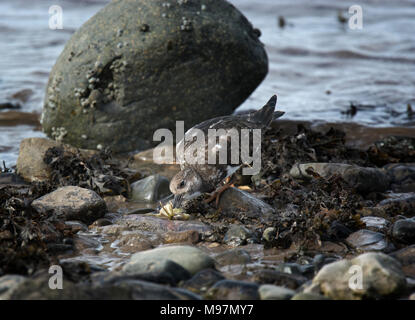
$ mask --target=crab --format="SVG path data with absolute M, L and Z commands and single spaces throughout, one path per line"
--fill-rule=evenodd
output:
M 168 203 L 163 206 L 160 202 L 161 207 L 158 214 L 155 214 L 155 216 L 164 218 L 168 218 L 170 220 L 188 220 L 190 217 L 190 215 L 186 214 L 184 210 L 180 208 L 173 208 L 173 204 L 170 200 Z

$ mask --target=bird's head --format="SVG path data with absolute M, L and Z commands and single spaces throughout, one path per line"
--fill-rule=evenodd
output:
M 174 199 L 173 206 L 176 208 L 180 206 L 181 202 L 185 199 L 189 199 L 200 194 L 202 190 L 202 185 L 203 185 L 201 177 L 193 169 L 187 168 L 177 173 L 173 178 L 170 183 L 170 190 L 174 195 Z

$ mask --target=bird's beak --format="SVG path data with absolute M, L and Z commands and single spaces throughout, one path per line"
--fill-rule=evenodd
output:
M 173 208 L 180 208 L 181 202 L 182 204 L 183 196 L 184 195 L 179 194 L 181 195 L 175 195 L 173 201 Z

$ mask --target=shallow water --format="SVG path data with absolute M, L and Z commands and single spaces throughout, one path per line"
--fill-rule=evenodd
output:
M 240 109 L 259 108 L 274 93 L 278 93 L 278 104 L 286 112 L 285 119 L 348 121 L 375 126 L 413 126 L 415 118 L 411 120 L 406 113 L 407 103 L 415 105 L 415 2 L 411 0 L 396 0 L 392 2 L 385 0 L 359 1 L 363 10 L 363 30 L 352 30 L 338 21 L 338 11 L 343 9 L 343 16 L 348 17 L 347 8 L 356 2 L 339 0 L 318 0 L 314 1 L 300 0 L 231 0 L 233 4 L 243 12 L 254 25 L 262 31 L 261 40 L 265 43 L 270 62 L 268 76 Z M 27 101 L 22 104 L 22 111 L 40 113 L 48 74 L 71 34 L 109 1 L 99 0 L 1 0 L 0 8 L 0 102 L 13 101 L 10 96 L 23 89 L 31 89 L 32 93 Z M 14 127 L 0 127 L 0 160 L 5 160 L 8 165 L 13 165 L 16 160 L 20 140 L 26 137 L 44 135 L 32 127 L 23 125 Z M 49 17 L 48 10 L 51 5 L 60 5 L 63 9 L 63 30 L 52 30 L 48 28 Z M 357 107 L 357 114 L 352 118 L 344 114 L 353 102 Z M 284 29 L 278 26 L 278 16 L 284 16 L 286 23 Z

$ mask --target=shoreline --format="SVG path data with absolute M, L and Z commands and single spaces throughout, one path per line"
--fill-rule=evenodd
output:
M 0 192 L 0 211 L 19 206 L 19 202 L 4 202 L 1 193 L 13 194 L 15 199 L 26 198 L 23 208 L 42 229 L 53 211 L 61 216 L 50 225 L 44 239 L 36 237 L 28 243 L 49 249 L 39 251 L 40 256 L 30 259 L 33 268 L 15 275 L 21 258 L 9 261 L 9 270 L 0 280 L 7 279 L 17 285 L 4 293 L 3 298 L 70 298 L 76 289 L 84 298 L 93 297 L 91 283 L 94 287 L 107 288 L 99 297 L 117 298 L 118 285 L 134 288 L 134 281 L 141 280 L 144 287 L 156 285 L 158 292 L 143 290 L 141 298 L 153 294 L 152 299 L 177 298 L 225 299 L 230 296 L 236 298 L 265 299 L 271 295 L 286 299 L 295 297 L 325 299 L 358 299 L 383 296 L 371 291 L 354 292 L 333 280 L 324 266 L 347 261 L 361 261 L 362 266 L 380 262 L 383 268 L 399 268 L 397 285 L 384 290 L 405 299 L 409 297 L 412 279 L 415 274 L 410 262 L 412 258 L 411 234 L 399 231 L 403 220 L 410 221 L 415 211 L 415 178 L 411 172 L 415 169 L 415 154 L 406 154 L 414 163 L 399 163 L 399 151 L 387 143 L 392 138 L 385 138 L 383 144 L 372 144 L 369 152 L 352 148 L 346 143 L 344 131 L 326 129 L 325 124 L 313 125 L 319 130 L 310 130 L 300 123 L 280 120 L 266 136 L 263 153 L 264 166 L 261 175 L 249 178 L 237 175 L 237 187 L 226 190 L 219 203 L 219 210 L 202 202 L 203 196 L 183 205 L 189 216 L 188 220 L 169 220 L 158 215 L 159 201 L 166 202 L 166 185 L 178 169 L 177 165 L 156 165 L 146 155 L 148 151 L 129 158 L 94 152 L 77 151 L 42 138 L 27 140 L 20 153 L 29 153 L 33 167 L 25 172 L 26 180 L 36 167 L 35 161 L 45 161 L 37 170 L 43 175 L 42 182 L 27 183 L 12 173 L 1 174 Z M 66 289 L 55 291 L 47 289 L 47 264 L 57 264 L 65 270 Z M 0 232 L 2 245 L 20 240 L 10 233 Z M 374 138 L 374 134 L 384 134 L 383 130 L 373 129 L 367 136 L 367 142 Z M 415 139 L 393 138 L 410 147 Z M 334 282 L 332 290 L 323 289 L 326 281 Z M 178 289 L 187 291 L 187 297 L 179 296 Z M 69 185 L 81 189 L 72 194 Z M 158 261 L 154 270 L 148 269 L 154 261 Z M 84 204 L 91 213 L 85 217 Z M 350 126 L 352 133 L 360 126 Z M 384 165 L 391 161 L 396 164 Z

